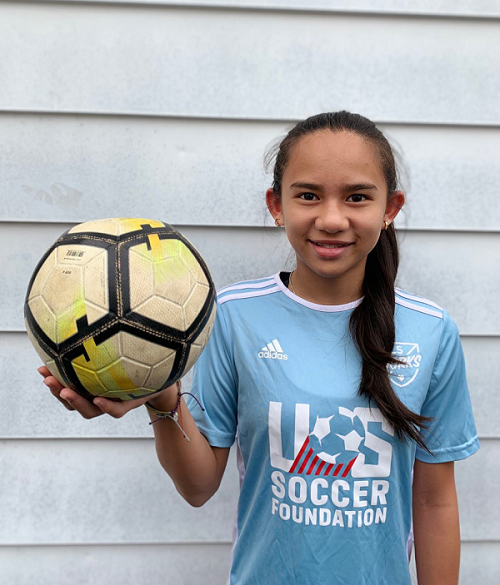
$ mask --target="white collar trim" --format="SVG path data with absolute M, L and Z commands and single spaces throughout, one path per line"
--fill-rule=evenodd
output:
M 273 276 L 277 285 L 284 294 L 292 300 L 313 310 L 324 312 L 341 312 L 355 308 L 360 305 L 364 297 L 347 304 L 339 305 L 323 305 L 310 302 L 302 298 L 295 294 L 286 287 L 280 277 L 280 273 L 278 272 Z

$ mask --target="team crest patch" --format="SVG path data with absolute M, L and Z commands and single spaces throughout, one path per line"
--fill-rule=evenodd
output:
M 405 387 L 412 383 L 418 374 L 422 358 L 418 343 L 402 342 L 396 342 L 394 346 L 393 355 L 402 363 L 398 364 L 389 364 L 388 369 L 391 382 L 400 387 Z

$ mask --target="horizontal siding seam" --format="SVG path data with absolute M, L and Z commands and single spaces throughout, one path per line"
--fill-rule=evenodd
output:
M 209 121 L 263 123 L 296 124 L 300 119 L 287 118 L 238 116 L 199 114 L 193 113 L 185 114 L 162 112 L 135 112 L 131 111 L 115 112 L 108 111 L 48 110 L 0 108 L 0 115 L 36 115 L 59 116 L 110 117 L 123 117 L 128 118 L 184 120 Z M 443 121 L 421 120 L 395 120 L 373 119 L 376 124 L 387 126 L 417 126 L 437 128 L 443 127 L 462 128 L 500 129 L 500 121 L 481 122 L 477 121 Z
M 407 232 L 416 233 L 438 233 L 447 234 L 496 235 L 500 234 L 500 226 L 498 229 L 486 228 L 485 229 L 461 227 L 417 227 L 408 226 L 404 227 L 397 227 L 397 232 L 403 234 Z M 178 223 L 174 225 L 179 231 L 192 228 L 198 229 L 225 230 L 239 230 L 243 229 L 254 230 L 275 230 L 274 224 L 256 225 L 234 224 L 180 224 Z M 0 227 L 3 225 L 16 225 L 20 224 L 35 225 L 39 227 L 46 226 L 71 225 L 76 225 L 81 222 L 76 222 L 68 220 L 51 220 L 51 221 L 31 219 L 19 219 L 15 218 L 3 219 L 0 218 Z
M 298 14 L 303 15 L 307 14 L 325 16 L 331 15 L 348 16 L 367 16 L 377 18 L 414 18 L 444 20 L 464 20 L 483 21 L 500 20 L 500 14 L 483 12 L 474 13 L 468 12 L 441 12 L 401 10 L 397 11 L 386 9 L 348 8 L 293 6 L 253 5 L 244 3 L 231 5 L 217 3 L 205 4 L 193 2 L 185 3 L 167 2 L 152 2 L 142 1 L 126 2 L 119 0 L 90 1 L 86 0 L 46 0 L 41 2 L 34 0 L 17 0 L 17 4 L 96 6 L 110 7 L 111 6 L 153 9 L 172 9 L 238 12 L 253 12 L 287 14 Z

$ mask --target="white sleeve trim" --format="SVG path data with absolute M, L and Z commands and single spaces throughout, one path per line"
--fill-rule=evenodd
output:
M 442 310 L 442 307 L 441 307 L 435 303 L 423 297 L 418 296 L 410 294 L 398 288 L 396 288 L 396 293 L 400 296 L 410 300 L 413 300 L 419 302 L 424 303 L 437 309 Z
M 274 287 L 259 291 L 252 291 L 241 293 L 229 294 L 218 299 L 218 304 L 221 305 L 228 301 L 232 300 L 249 298 L 261 296 L 281 291 L 276 285 Z
M 413 309 L 413 310 L 442 319 L 443 317 L 443 313 L 418 305 L 408 302 L 402 299 L 396 297 L 396 303 L 407 308 Z

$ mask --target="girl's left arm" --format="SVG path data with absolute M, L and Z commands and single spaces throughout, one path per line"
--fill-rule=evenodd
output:
M 458 506 L 455 484 L 453 462 L 439 463 L 425 463 L 415 459 L 413 486 L 413 522 L 417 573 L 419 585 L 458 585 L 460 555 L 460 536 Z

